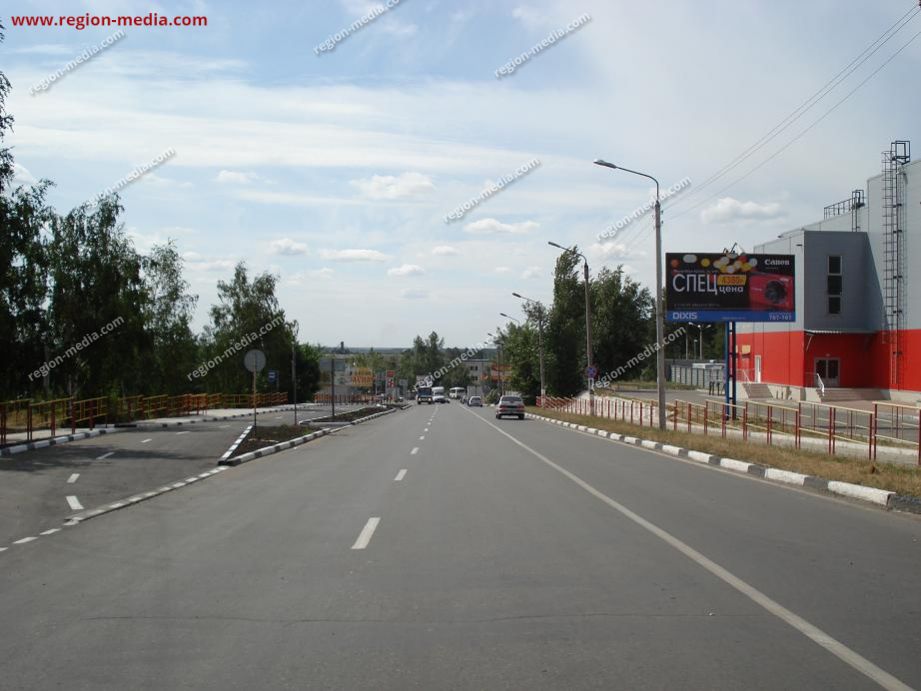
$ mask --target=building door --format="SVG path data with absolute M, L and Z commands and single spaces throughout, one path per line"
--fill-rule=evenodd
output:
M 821 379 L 826 387 L 836 387 L 840 386 L 840 378 L 839 374 L 840 366 L 840 359 L 836 358 L 817 358 L 815 361 L 815 371 Z
M 762 383 L 762 355 L 755 355 L 754 360 L 754 375 L 755 383 Z

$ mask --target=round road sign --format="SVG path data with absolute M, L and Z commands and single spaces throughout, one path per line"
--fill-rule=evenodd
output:
M 260 372 L 266 365 L 266 355 L 260 350 L 254 349 L 246 352 L 244 359 L 244 364 L 247 370 L 251 372 Z

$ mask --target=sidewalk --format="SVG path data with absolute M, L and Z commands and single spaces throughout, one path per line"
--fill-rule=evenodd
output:
M 7 436 L 8 446 L 0 448 L 0 456 L 8 456 L 26 451 L 91 437 L 133 429 L 144 429 L 168 427 L 249 417 L 253 415 L 253 409 L 233 408 L 235 409 L 213 409 L 197 415 L 178 416 L 155 418 L 117 425 L 98 425 L 93 429 L 79 426 L 73 434 L 69 427 L 58 427 L 56 436 L 52 437 L 50 429 L 34 430 L 32 442 L 27 442 L 27 432 L 10 432 Z M 257 415 L 262 416 L 287 411 L 293 411 L 294 405 L 257 408 Z M 297 404 L 298 410 L 317 409 L 321 405 L 306 402 Z

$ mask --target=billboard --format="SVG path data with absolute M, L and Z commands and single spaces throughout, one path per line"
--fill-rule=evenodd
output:
M 672 322 L 720 322 L 731 321 L 754 322 L 795 322 L 795 255 L 767 254 L 685 253 L 666 253 L 666 320 Z

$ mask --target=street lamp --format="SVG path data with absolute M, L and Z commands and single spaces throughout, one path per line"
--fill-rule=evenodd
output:
M 593 362 L 592 343 L 591 314 L 591 308 L 589 274 L 589 269 L 587 258 L 581 253 L 571 248 L 564 247 L 552 241 L 548 241 L 549 245 L 562 250 L 565 252 L 576 255 L 582 258 L 583 263 L 585 290 L 586 345 L 588 389 L 590 409 L 590 414 L 594 416 L 594 377 L 592 373 Z
M 546 394 L 544 361 L 543 338 L 543 322 L 544 316 L 543 305 L 539 302 L 526 297 L 516 292 L 512 292 L 513 296 L 523 300 L 537 305 L 538 322 L 539 330 L 538 334 L 539 338 L 539 358 L 540 380 L 541 408 L 543 404 Z
M 665 353 L 663 345 L 664 333 L 664 303 L 662 294 L 663 278 L 661 228 L 661 212 L 659 186 L 658 180 L 651 175 L 619 166 L 600 159 L 595 159 L 594 164 L 614 170 L 620 170 L 652 180 L 656 186 L 655 219 L 656 284 L 656 296 L 657 382 L 659 429 L 665 429 L 666 425 L 665 390 Z
M 688 322 L 688 325 L 697 327 L 699 330 L 699 341 L 700 345 L 699 350 L 699 358 L 702 362 L 704 358 L 703 353 L 703 330 L 710 327 L 710 325 L 701 324 L 697 324 L 693 322 Z
M 488 331 L 487 335 L 491 337 L 496 344 L 497 348 L 497 364 L 498 386 L 500 398 L 503 394 L 501 360 L 501 338 Z
M 504 317 L 519 324 L 520 324 L 520 320 L 503 312 L 500 312 L 500 316 Z

